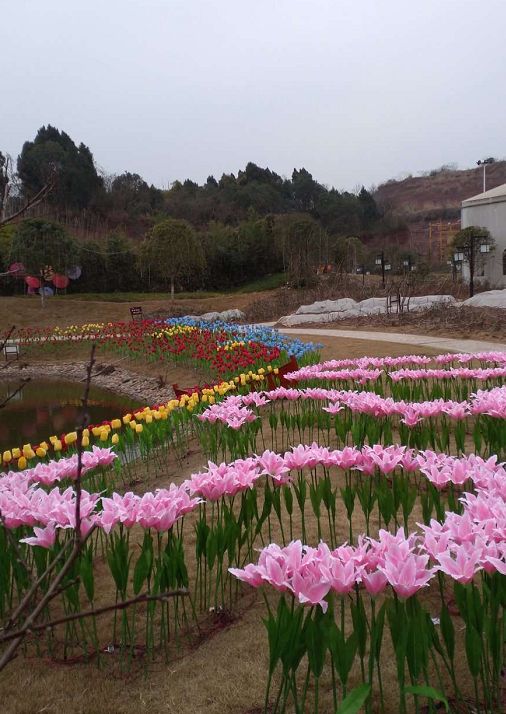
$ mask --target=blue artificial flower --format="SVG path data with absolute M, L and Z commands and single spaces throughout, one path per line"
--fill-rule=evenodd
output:
M 198 317 L 184 316 L 186 317 L 170 318 L 165 322 L 170 325 L 178 325 L 189 326 L 212 331 L 226 332 L 231 339 L 257 342 L 271 348 L 277 347 L 282 351 L 286 352 L 288 356 L 294 356 L 299 359 L 311 353 L 315 353 L 323 346 L 319 343 L 305 342 L 297 338 L 292 338 L 282 334 L 274 328 L 261 325 L 246 325 L 223 322 L 219 320 L 205 320 Z

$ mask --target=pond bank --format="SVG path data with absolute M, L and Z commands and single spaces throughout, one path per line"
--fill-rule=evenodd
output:
M 139 374 L 114 365 L 97 361 L 92 372 L 92 384 L 124 395 L 149 406 L 165 402 L 173 398 L 174 394 L 172 387 L 168 384 L 160 386 L 160 379 Z M 37 363 L 15 362 L 8 363 L 0 371 L 0 380 L 15 380 L 23 378 L 65 380 L 84 383 L 86 376 L 87 362 L 83 361 L 79 362 Z

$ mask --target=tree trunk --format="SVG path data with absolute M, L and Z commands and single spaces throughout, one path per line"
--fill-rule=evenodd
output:
M 171 277 L 171 301 L 174 301 L 174 277 Z
M 40 271 L 40 288 L 41 304 L 41 308 L 44 308 L 44 274 L 42 268 Z

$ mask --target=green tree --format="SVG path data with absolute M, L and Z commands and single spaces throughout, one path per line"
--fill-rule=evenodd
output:
M 363 222 L 365 227 L 369 227 L 380 218 L 380 214 L 373 196 L 362 186 L 361 190 L 358 195 L 358 202 L 362 212 Z
M 49 201 L 62 209 L 86 209 L 103 189 L 103 181 L 97 173 L 92 154 L 88 147 L 81 143 L 78 147 L 68 134 L 50 125 L 39 128 L 34 141 L 25 142 L 17 162 L 18 175 L 22 183 L 23 193 L 27 199 L 42 189 L 56 172 L 58 177 L 57 184 L 48 196 Z
M 27 219 L 18 224 L 17 228 L 12 240 L 11 251 L 11 262 L 17 261 L 23 264 L 28 274 L 39 277 L 45 275 L 50 269 L 57 273 L 63 273 L 77 263 L 78 253 L 77 244 L 60 224 L 50 221 L 39 219 Z
M 142 248 L 142 257 L 153 276 L 170 285 L 171 299 L 174 299 L 175 282 L 187 279 L 202 273 L 205 265 L 204 254 L 201 243 L 190 224 L 186 221 L 178 219 L 168 219 L 156 225 L 147 236 Z
M 304 168 L 299 170 L 294 169 L 292 175 L 292 192 L 296 210 L 305 212 L 309 212 L 313 210 L 321 194 L 325 193 L 326 189 L 315 181 L 310 173 Z
M 349 236 L 345 237 L 340 237 L 336 238 L 332 241 L 333 245 L 333 254 L 336 264 L 341 272 L 351 273 L 355 273 L 358 265 L 363 263 L 365 252 L 365 247 L 358 237 L 354 236 Z
M 108 263 L 105 246 L 97 241 L 87 241 L 79 246 L 79 252 L 77 260 L 77 264 L 81 266 L 82 270 L 82 274 L 78 281 L 74 283 L 75 289 L 80 292 L 107 292 L 108 288 Z
M 136 289 L 138 286 L 138 273 L 139 275 L 137 255 L 132 245 L 126 236 L 119 234 L 112 234 L 107 239 L 105 258 L 106 262 L 107 284 L 108 291 L 127 291 Z
M 152 211 L 159 209 L 163 201 L 163 195 L 161 191 L 153 186 L 149 186 L 139 175 L 134 173 L 125 172 L 115 177 L 112 181 L 110 192 L 110 199 L 112 210 L 123 213 L 130 218 L 148 214 Z
M 322 230 L 318 223 L 308 215 L 302 214 L 294 214 L 289 216 L 283 217 L 282 224 L 284 251 L 289 283 L 294 287 L 304 287 L 312 284 L 315 280 L 315 273 L 314 266 L 319 257 L 320 239 Z

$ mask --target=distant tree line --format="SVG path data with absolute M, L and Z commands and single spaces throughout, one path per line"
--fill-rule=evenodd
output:
M 190 180 L 177 181 L 166 191 L 149 184 L 137 174 L 128 172 L 111 177 L 98 170 L 91 151 L 83 144 L 76 145 L 68 134 L 49 125 L 40 128 L 34 140 L 25 142 L 16 162 L 0 152 L 0 210 L 7 223 L 0 230 L 0 259 L 3 271 L 24 253 L 20 246 L 26 235 L 43 229 L 46 241 L 70 240 L 75 248 L 66 247 L 66 255 L 82 267 L 82 277 L 72 284 L 72 291 L 101 292 L 115 291 L 231 288 L 272 273 L 285 272 L 292 285 L 306 285 L 314 278 L 315 266 L 323 263 L 348 264 L 343 257 L 352 235 L 360 244 L 360 237 L 385 233 L 385 221 L 372 196 L 363 186 L 357 193 L 343 192 L 319 184 L 305 168 L 294 169 L 290 178 L 284 178 L 267 168 L 262 168 L 251 162 L 236 174 L 224 174 L 217 180 L 211 175 L 202 186 Z M 82 226 L 93 216 L 105 226 L 98 239 L 83 234 Z M 21 211 L 42 189 L 47 191 L 42 203 L 9 223 L 9 216 Z M 15 281 L 4 280 L 0 288 L 4 293 L 14 289 Z M 37 228 L 33 221 L 43 221 L 44 227 Z

